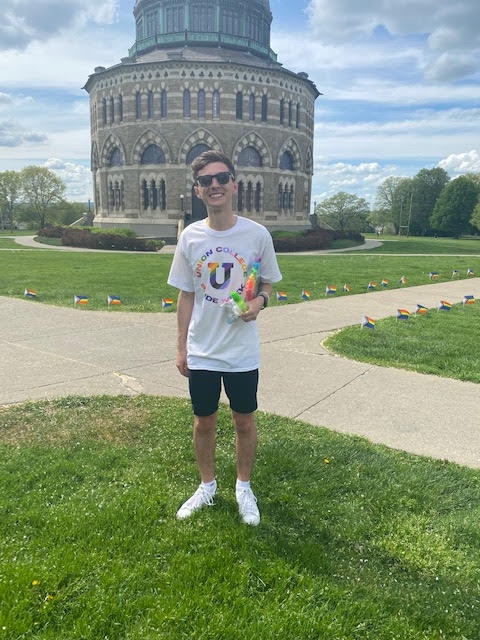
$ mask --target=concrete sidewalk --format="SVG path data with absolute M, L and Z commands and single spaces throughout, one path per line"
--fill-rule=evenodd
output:
M 377 319 L 394 315 L 400 305 L 414 311 L 416 303 L 435 308 L 441 298 L 457 304 L 468 293 L 480 299 L 480 278 L 381 291 L 269 308 L 262 313 L 259 320 L 262 343 L 262 365 L 259 398 L 260 410 L 302 420 L 340 432 L 364 436 L 374 442 L 415 453 L 452 461 L 480 469 L 479 385 L 354 362 L 333 355 L 322 347 L 322 341 L 336 329 L 359 323 L 365 313 Z M 83 309 L 49 307 L 34 301 L 0 297 L 0 338 L 3 377 L 0 392 L 0 405 L 69 395 L 118 394 L 147 394 L 188 397 L 187 382 L 177 371 L 175 365 L 176 316 L 170 313 L 140 314 L 117 311 L 94 312 Z

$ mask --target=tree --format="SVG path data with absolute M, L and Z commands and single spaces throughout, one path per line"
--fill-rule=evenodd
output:
M 413 179 L 412 186 L 411 199 L 409 209 L 409 232 L 414 235 L 426 235 L 432 232 L 430 221 L 437 200 L 443 189 L 450 179 L 446 171 L 439 167 L 432 169 L 423 169 L 419 171 Z
M 46 226 L 48 217 L 53 211 L 55 205 L 63 201 L 66 188 L 62 180 L 46 167 L 41 167 L 32 165 L 25 168 L 20 173 L 22 182 L 24 195 L 23 199 L 26 206 L 24 217 L 28 219 L 29 217 L 37 221 L 41 227 Z
M 390 176 L 380 184 L 377 188 L 375 204 L 376 208 L 374 222 L 383 226 L 392 225 L 396 234 L 399 229 L 400 208 L 401 204 L 399 198 L 400 193 L 399 188 L 404 179 L 400 177 Z
M 435 230 L 456 237 L 469 230 L 469 223 L 478 200 L 479 188 L 472 180 L 465 176 L 460 176 L 446 185 L 437 200 L 430 222 L 431 227 Z
M 367 218 L 369 214 L 369 206 L 366 200 L 355 195 L 344 192 L 340 192 L 318 204 L 315 211 L 319 217 L 321 221 L 325 222 L 335 230 L 344 231 L 355 231 L 360 232 L 365 230 L 367 226 Z
M 22 194 L 22 188 L 20 174 L 14 171 L 5 171 L 0 173 L 0 228 L 13 228 L 14 214 L 17 207 L 19 205 Z

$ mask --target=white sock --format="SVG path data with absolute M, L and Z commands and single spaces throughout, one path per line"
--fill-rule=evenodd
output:
M 216 478 L 212 481 L 207 483 L 203 482 L 201 482 L 201 486 L 208 491 L 210 495 L 214 495 L 216 493 L 217 485 Z
M 250 489 L 250 481 L 241 481 L 237 479 L 236 484 L 236 492 L 239 492 L 243 490 Z

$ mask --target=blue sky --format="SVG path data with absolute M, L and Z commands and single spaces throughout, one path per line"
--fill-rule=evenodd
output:
M 423 168 L 443 167 L 452 178 L 467 172 L 480 172 L 480 74 L 478 64 L 480 49 L 480 13 L 477 0 L 464 0 L 454 3 L 443 0 L 403 0 L 394 4 L 389 0 L 269 0 L 273 16 L 271 46 L 287 69 L 307 72 L 322 94 L 316 101 L 313 200 L 320 201 L 342 190 L 367 198 L 373 205 L 377 186 L 389 176 L 412 176 Z M 35 164 L 48 166 L 66 180 L 68 197 L 74 201 L 91 199 L 89 112 L 88 95 L 81 89 L 95 66 L 117 64 L 134 42 L 133 0 L 29 0 L 2 0 L 2 23 L 0 29 L 0 171 Z

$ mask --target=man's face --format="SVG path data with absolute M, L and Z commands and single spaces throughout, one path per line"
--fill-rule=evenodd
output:
M 233 196 L 237 191 L 237 184 L 230 174 L 226 183 L 227 176 L 230 172 L 227 166 L 221 162 L 214 162 L 209 164 L 200 170 L 197 175 L 197 179 L 203 176 L 216 176 L 211 180 L 206 180 L 211 184 L 203 186 L 197 181 L 195 188 L 195 193 L 199 199 L 201 199 L 208 208 L 220 208 L 231 207 Z

